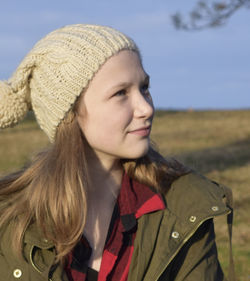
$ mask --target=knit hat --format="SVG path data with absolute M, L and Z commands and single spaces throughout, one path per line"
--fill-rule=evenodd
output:
M 134 42 L 128 37 L 115 29 L 105 26 L 77 24 L 63 27 L 50 33 L 39 41 L 27 55 L 20 64 L 11 78 L 7 81 L 0 81 L 0 128 L 4 128 L 13 126 L 23 119 L 29 109 L 32 109 L 41 128 L 48 136 L 52 143 L 55 137 L 57 127 L 74 104 L 77 98 L 87 86 L 96 73 L 105 62 L 110 57 L 122 50 L 133 50 L 139 53 L 138 49 Z

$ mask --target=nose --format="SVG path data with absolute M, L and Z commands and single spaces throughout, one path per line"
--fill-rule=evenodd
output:
M 139 118 L 148 119 L 152 118 L 154 114 L 154 110 L 153 101 L 150 94 L 149 93 L 145 94 L 144 94 L 139 91 L 134 97 L 135 97 L 134 104 L 134 117 Z

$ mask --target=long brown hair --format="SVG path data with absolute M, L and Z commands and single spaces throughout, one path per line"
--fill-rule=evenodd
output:
M 14 249 L 17 253 L 21 254 L 24 232 L 31 223 L 36 223 L 43 233 L 45 238 L 53 242 L 56 248 L 57 256 L 55 261 L 62 261 L 67 254 L 71 251 L 82 235 L 86 219 L 87 207 L 87 200 L 86 193 L 88 182 L 88 168 L 85 153 L 87 143 L 81 131 L 74 113 L 71 111 L 58 127 L 55 142 L 47 149 L 38 154 L 29 166 L 13 174 L 7 176 L 0 180 L 0 227 L 11 220 L 14 222 L 13 241 L 15 241 Z M 124 169 L 131 178 L 155 188 L 160 192 L 166 193 L 171 183 L 181 175 L 188 173 L 187 169 L 176 161 L 168 161 L 161 156 L 151 145 L 147 154 L 140 159 L 130 160 L 122 159 Z

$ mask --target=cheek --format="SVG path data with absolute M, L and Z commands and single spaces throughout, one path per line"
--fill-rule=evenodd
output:
M 124 127 L 122 125 L 119 117 L 117 118 L 114 116 L 110 115 L 110 113 L 104 114 L 98 114 L 93 112 L 93 116 L 92 114 L 87 117 L 84 121 L 80 121 L 80 125 L 84 135 L 91 146 L 107 146 L 114 145 L 115 142 L 123 138 Z
M 120 133 L 126 130 L 133 118 L 131 113 L 130 112 L 129 108 L 128 108 L 124 106 L 111 106 L 106 108 L 101 111 L 95 112 L 92 117 L 95 127 L 100 127 L 104 129 L 105 129 L 107 134 L 112 133 L 110 134 Z
M 130 107 L 125 104 L 114 104 L 110 103 L 109 107 L 105 104 L 100 105 L 92 104 L 87 107 L 92 109 L 85 113 L 83 117 L 79 118 L 78 122 L 89 144 L 94 146 L 95 144 L 107 146 L 123 141 L 126 136 L 126 131 L 133 119 L 133 115 Z

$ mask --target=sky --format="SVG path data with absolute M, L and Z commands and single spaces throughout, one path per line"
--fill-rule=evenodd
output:
M 171 15 L 178 11 L 186 14 L 194 7 L 195 1 L 175 0 L 176 1 L 165 0 L 76 0 L 67 1 L 51 0 L 35 1 L 25 0 L 10 0 L 1 2 L 0 17 L 0 79 L 5 81 L 9 78 L 23 58 L 38 40 L 53 30 L 69 24 L 84 23 L 107 25 L 116 28 L 134 39 L 141 51 L 145 70 L 151 77 L 151 84 L 150 88 L 156 109 L 235 109 L 250 108 L 250 9 L 242 9 L 232 16 L 226 26 L 201 31 L 189 32 L 176 30 L 171 21 Z

